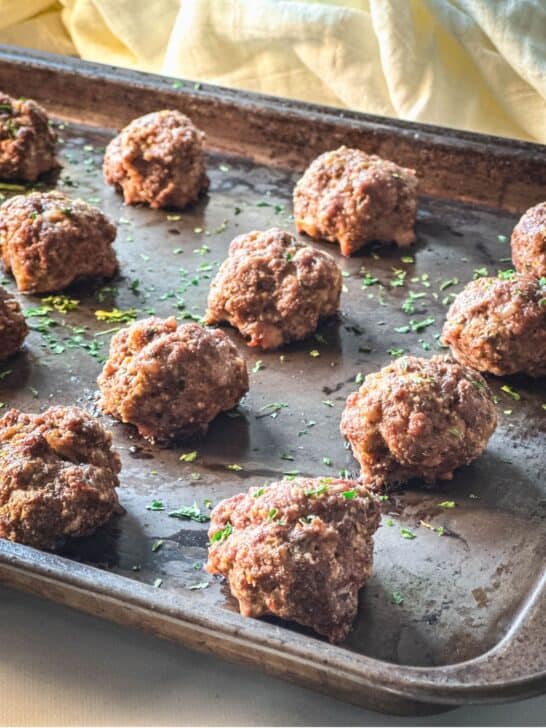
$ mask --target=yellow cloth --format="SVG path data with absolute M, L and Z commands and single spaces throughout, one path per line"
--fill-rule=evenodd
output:
M 61 0 L 57 4 L 47 0 L 0 0 L 0 41 L 64 53 L 76 53 L 91 60 L 339 106 L 377 114 L 546 142 L 546 3 L 542 0 Z

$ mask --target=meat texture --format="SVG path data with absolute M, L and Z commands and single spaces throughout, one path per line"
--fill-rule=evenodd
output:
M 469 283 L 456 298 L 449 309 L 443 331 L 443 340 L 450 346 L 453 356 L 460 362 L 483 372 L 488 372 L 500 376 L 521 372 L 534 377 L 546 376 L 546 281 L 524 275 L 515 274 L 512 278 L 480 278 Z
M 28 333 L 28 329 L 25 319 L 18 302 L 15 298 L 2 287 L 0 287 L 0 361 L 6 360 L 19 351 Z
M 211 515 L 209 556 L 206 568 L 209 572 L 227 576 L 232 595 L 238 600 L 241 614 L 248 617 L 272 615 L 304 625 L 333 642 L 340 642 L 348 635 L 357 612 L 359 590 L 364 586 L 372 571 L 373 536 L 379 524 L 379 510 L 376 500 L 365 487 L 352 481 L 329 478 L 297 478 L 274 483 L 264 488 L 254 488 L 219 503 Z
M 108 521 L 118 506 L 116 488 L 121 467 L 119 457 L 112 449 L 111 434 L 95 419 L 78 407 L 57 406 L 47 410 L 42 414 L 26 414 L 12 408 L 0 421 L 0 537 L 27 544 L 38 548 L 53 549 L 61 544 L 64 538 L 90 535 L 100 526 Z
M 429 359 L 407 356 L 396 360 L 379 371 L 368 375 L 359 390 L 348 397 L 341 421 L 341 432 L 347 438 L 362 469 L 362 477 L 377 486 L 404 483 L 415 478 L 421 478 L 430 483 L 438 479 L 451 479 L 456 468 L 469 464 L 483 452 L 496 426 L 496 412 L 487 384 L 480 374 L 449 359 L 439 356 Z
M 0 205 L 0 249 L 5 269 L 14 276 L 19 290 L 26 293 L 54 292 L 65 288 L 77 279 L 85 277 L 112 277 L 119 268 L 113 244 L 116 234 L 116 228 L 100 210 L 81 200 L 73 200 L 59 192 L 34 192 L 28 195 L 18 195 Z
M 209 325 L 227 321 L 249 339 L 249 345 L 266 349 L 276 348 L 288 342 L 303 339 L 316 330 L 320 320 L 335 314 L 338 308 L 341 290 L 341 272 L 331 256 L 297 241 L 293 235 L 275 227 L 264 232 L 256 231 L 236 237 L 230 245 L 228 258 L 224 261 L 211 285 L 205 319 Z
M 417 207 L 417 178 L 414 170 L 401 167 L 392 162 L 356 149 L 342 147 L 337 150 L 326 152 L 313 161 L 296 185 L 294 192 L 294 208 L 295 224 L 298 231 L 304 232 L 313 237 L 339 243 L 342 255 L 349 256 L 371 241 L 386 243 L 394 241 L 398 246 L 406 246 L 415 241 L 414 227 Z
M 546 202 L 542 202 L 531 208 L 524 214 L 514 229 L 511 237 L 512 257 L 515 268 L 518 272 L 541 277 L 546 277 Z
M 171 207 L 181 209 L 196 201 L 208 187 L 209 181 L 206 174 L 203 147 L 205 136 L 203 132 L 196 128 L 188 117 L 176 110 L 165 110 L 145 115 L 134 120 L 119 133 L 109 144 L 106 150 L 103 168 L 105 180 L 122 192 L 126 204 L 146 203 L 153 208 Z
M 15 99 L 0 91 L 0 179 L 35 182 L 41 174 L 59 166 L 55 156 L 55 151 L 57 136 L 49 124 L 47 113 L 39 104 L 29 99 Z
M 209 424 L 220 412 L 234 408 L 248 390 L 248 375 L 245 363 L 228 337 L 221 330 L 209 330 L 196 323 L 189 323 L 179 326 L 174 318 L 164 320 L 152 316 L 121 330 L 112 338 L 109 357 L 98 380 L 101 393 L 100 405 L 103 410 L 125 423 L 133 424 L 143 437 L 166 444 L 170 441 L 206 432 Z

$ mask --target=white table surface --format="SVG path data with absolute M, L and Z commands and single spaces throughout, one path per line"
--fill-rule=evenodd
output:
M 496 706 L 467 707 L 432 717 L 404 719 L 382 715 L 354 707 L 261 674 L 249 668 L 233 665 L 210 656 L 205 656 L 135 630 L 120 627 L 0 586 L 0 725 L 257 725 L 330 725 L 334 726 L 473 725 L 538 726 L 546 723 L 546 696 L 511 704 Z

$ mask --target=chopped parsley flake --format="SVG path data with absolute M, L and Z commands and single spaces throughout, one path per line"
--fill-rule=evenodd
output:
M 404 599 L 403 595 L 399 592 L 398 591 L 394 591 L 391 595 L 391 602 L 396 605 L 399 606 L 403 604 L 404 603 Z
M 329 457 L 323 457 L 322 459 L 322 463 L 327 466 L 331 466 L 332 464 L 332 459 Z
M 212 543 L 222 542 L 228 538 L 232 534 L 233 530 L 232 524 L 228 522 L 223 529 L 218 530 L 211 536 L 210 541 Z
M 347 500 L 351 500 L 357 497 L 357 493 L 356 489 L 352 489 L 342 492 L 342 497 Z
M 210 521 L 210 517 L 207 513 L 202 513 L 200 509 L 195 502 L 192 506 L 182 506 L 175 510 L 169 512 L 169 517 L 191 520 L 200 523 L 202 523 Z
M 521 399 L 521 395 L 518 392 L 508 385 L 504 385 L 501 387 L 501 391 L 502 391 L 514 399 L 514 400 L 518 401 Z
M 151 504 L 147 506 L 146 507 L 147 510 L 154 511 L 164 511 L 165 507 L 162 501 L 158 500 L 153 500 Z
M 319 496 L 327 492 L 328 490 L 328 485 L 324 484 L 322 484 L 317 488 L 304 491 L 304 495 L 309 497 L 312 496 Z
M 440 507 L 443 508 L 447 509 L 451 509 L 455 508 L 456 504 L 454 501 L 444 501 L 439 504 Z
M 180 456 L 179 460 L 186 463 L 191 463 L 195 461 L 198 457 L 198 452 L 196 451 L 190 451 L 192 452 L 185 453 L 181 455 Z
M 473 280 L 475 280 L 482 277 L 486 277 L 489 275 L 488 271 L 486 267 L 482 267 L 480 268 L 474 269 L 473 274 Z
M 243 470 L 243 466 L 242 466 L 239 464 L 230 464 L 228 465 L 227 466 L 228 471 L 229 470 L 238 472 Z
M 160 550 L 164 543 L 164 540 L 160 539 L 155 541 L 152 545 L 151 549 L 154 553 Z
M 201 582 L 188 586 L 189 591 L 190 590 L 201 590 L 207 588 L 210 584 L 210 582 L 206 581 L 208 582 Z
M 278 516 L 278 509 L 274 507 L 270 509 L 268 513 L 268 520 L 275 520 Z
M 112 311 L 100 310 L 95 311 L 96 318 L 100 321 L 106 321 L 122 323 L 129 323 L 136 319 L 138 313 L 136 309 L 132 308 L 124 311 L 113 307 Z
M 403 538 L 408 540 L 412 540 L 416 538 L 416 535 L 409 529 L 404 527 L 400 529 L 400 534 Z
M 262 370 L 264 365 L 262 360 L 257 360 L 253 367 L 252 366 L 252 371 L 253 373 L 257 373 Z

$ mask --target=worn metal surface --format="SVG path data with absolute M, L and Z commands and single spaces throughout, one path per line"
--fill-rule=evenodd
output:
M 350 260 L 340 258 L 334 245 L 316 245 L 335 254 L 346 276 L 340 316 L 322 325 L 316 337 L 273 353 L 251 351 L 234 331 L 229 332 L 252 369 L 250 392 L 234 416 L 220 415 L 205 438 L 161 451 L 140 440 L 133 429 L 106 419 L 123 460 L 120 499 L 127 512 L 92 537 L 67 544 L 59 558 L 0 541 L 0 579 L 112 618 L 133 623 L 235 659 L 259 662 L 265 668 L 361 704 L 392 711 L 419 711 L 422 704 L 508 698 L 538 690 L 544 683 L 544 592 L 537 588 L 545 568 L 545 383 L 521 377 L 488 379 L 498 399 L 499 426 L 483 457 L 449 483 L 426 489 L 414 487 L 390 495 L 376 540 L 374 576 L 363 593 L 354 631 L 342 646 L 333 648 L 308 632 L 276 620 L 243 620 L 221 582 L 203 573 L 208 525 L 171 518 L 168 511 L 195 503 L 207 514 L 207 505 L 254 485 L 264 484 L 293 471 L 308 475 L 333 475 L 344 469 L 357 476 L 357 467 L 337 430 L 341 411 L 358 375 L 376 370 L 401 351 L 427 356 L 440 350 L 438 339 L 448 301 L 475 274 L 509 268 L 509 236 L 517 216 L 468 203 L 423 197 L 420 202 L 416 246 L 402 252 L 393 247 L 368 249 Z M 101 182 L 102 151 L 114 131 L 71 122 L 60 127 L 62 171 L 56 187 L 98 205 L 117 222 L 121 276 L 113 282 L 77 285 L 65 293 L 80 303 L 70 313 L 35 311 L 44 304 L 40 297 L 19 297 L 24 307 L 39 314 L 28 319 L 33 329 L 24 351 L 0 370 L 0 401 L 30 412 L 58 403 L 77 403 L 95 412 L 96 381 L 115 323 L 97 321 L 96 310 L 136 309 L 138 315 L 201 315 L 204 310 L 209 283 L 235 234 L 276 225 L 292 230 L 290 193 L 299 172 L 254 162 L 233 143 L 231 152 L 208 151 L 211 186 L 208 197 L 183 214 L 124 207 L 119 196 Z M 430 324 L 416 332 L 396 333 L 395 328 L 429 319 Z M 412 313 L 401 309 L 410 293 L 419 294 Z M 181 453 L 199 452 L 194 463 L 180 462 Z M 410 541 L 401 537 L 400 528 L 410 528 L 417 536 Z M 146 509 L 156 499 L 165 505 L 164 512 Z M 518 400 L 500 388 L 507 383 L 517 392 Z M 440 506 L 454 500 L 454 509 Z M 15 291 L 8 278 L 2 284 Z

